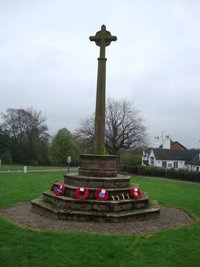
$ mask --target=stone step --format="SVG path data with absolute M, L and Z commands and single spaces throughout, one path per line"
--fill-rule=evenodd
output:
M 130 195 L 130 190 L 134 185 L 129 186 L 125 188 L 107 188 L 107 189 L 109 192 L 109 199 L 112 200 L 128 199 L 132 198 Z M 78 187 L 73 185 L 64 183 L 65 187 L 66 187 L 65 194 L 66 196 L 74 198 L 73 197 L 75 196 L 75 192 Z M 88 198 L 91 199 L 95 199 L 95 193 L 98 188 L 91 187 L 93 188 L 87 187 L 88 191 L 89 189 L 89 194 Z M 54 184 L 54 188 L 59 185 L 64 184 L 61 182 L 55 182 Z M 141 193 L 146 196 L 147 196 L 147 193 L 145 192 Z M 80 187 L 85 187 L 81 185 Z M 136 183 L 135 186 L 138 186 Z M 103 188 L 105 188 L 104 186 Z M 52 190 L 54 190 L 53 188 Z
M 64 183 L 67 184 L 79 187 L 87 187 L 94 188 L 103 187 L 108 189 L 111 188 L 120 188 L 129 187 L 130 183 L 130 176 L 118 175 L 115 177 L 94 177 L 72 174 L 68 174 L 64 175 Z
M 71 210 L 96 211 L 108 211 L 115 212 L 131 210 L 144 208 L 148 206 L 148 200 L 149 200 L 147 195 L 143 194 L 142 198 L 137 200 L 135 199 L 123 199 L 114 201 L 112 200 L 103 201 L 99 201 L 95 199 L 91 199 L 81 200 L 66 196 L 56 196 L 54 192 L 50 191 L 43 193 L 43 200 L 48 202 L 60 208 L 66 208 Z
M 127 211 L 111 212 L 99 211 L 89 210 L 91 211 L 65 209 L 55 206 L 50 203 L 48 203 L 41 198 L 31 201 L 32 211 L 44 216 L 52 217 L 58 219 L 82 221 L 86 221 L 107 222 L 122 222 L 138 220 L 143 220 L 155 218 L 159 217 L 160 211 L 157 201 L 152 201 L 149 206 L 143 209 Z
M 130 189 L 135 185 L 132 185 L 125 188 L 108 188 L 110 197 L 109 196 L 110 200 L 120 200 L 133 198 L 130 195 Z M 65 187 L 66 187 L 65 194 L 66 196 L 74 198 L 76 189 L 79 187 L 72 185 L 71 185 L 64 183 Z M 98 188 L 93 188 L 87 187 L 88 191 L 89 189 L 89 194 L 88 198 L 91 199 L 95 199 L 95 193 Z M 56 188 L 56 186 L 63 184 L 62 182 L 55 182 L 54 184 L 54 188 Z M 146 192 L 142 194 L 148 197 Z

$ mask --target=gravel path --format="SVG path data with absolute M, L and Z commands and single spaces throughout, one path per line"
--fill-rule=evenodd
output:
M 177 227 L 183 226 L 194 222 L 193 218 L 183 210 L 179 209 L 162 206 L 160 208 L 160 217 L 156 219 L 152 219 L 143 221 L 139 221 L 120 223 L 108 223 L 86 222 L 69 221 L 57 220 L 52 218 L 44 217 L 31 211 L 31 207 L 30 203 L 21 203 L 16 205 L 9 208 L 4 209 L 0 209 L 0 216 L 4 217 L 22 227 L 29 229 L 41 230 L 46 231 L 69 232 L 84 232 L 88 233 L 111 234 L 121 234 L 126 235 L 143 234 L 153 232 L 157 232 L 161 230 Z

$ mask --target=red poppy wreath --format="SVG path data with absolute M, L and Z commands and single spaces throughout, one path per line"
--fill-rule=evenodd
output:
M 65 185 L 63 184 L 59 185 L 55 188 L 55 190 L 54 191 L 57 196 L 61 196 L 64 195 L 65 189 Z
M 100 188 L 95 192 L 95 196 L 98 201 L 103 201 L 108 199 L 109 197 L 109 191 L 105 189 Z
M 130 189 L 130 193 L 133 198 L 136 199 L 140 199 L 142 195 L 142 194 L 138 186 L 134 186 L 134 187 Z
M 88 198 L 89 194 L 89 192 L 87 188 L 85 187 L 79 187 L 81 188 L 77 188 L 75 192 L 75 198 L 78 199 L 83 200 Z

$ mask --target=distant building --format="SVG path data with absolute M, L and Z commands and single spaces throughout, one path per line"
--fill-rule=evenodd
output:
M 142 161 L 142 165 L 151 166 L 153 166 L 165 168 L 183 169 L 195 171 L 200 171 L 200 150 L 198 150 L 192 149 L 188 150 L 183 146 L 177 142 L 173 142 L 176 144 L 172 145 L 173 149 L 153 148 L 151 148 L 145 151 L 143 151 Z M 180 149 L 176 148 L 180 147 Z
M 193 171 L 200 171 L 200 150 L 196 149 L 188 149 L 183 145 L 177 141 L 172 141 L 172 140 L 169 135 L 165 135 L 167 136 L 162 136 L 161 139 L 159 137 L 155 137 L 154 140 L 154 147 L 143 151 L 142 160 L 142 165 L 145 166 L 152 166 L 170 169 L 170 168 L 179 169 L 183 169 Z
M 191 160 L 192 161 L 187 162 L 188 168 L 188 170 L 195 171 L 200 171 L 200 155 L 199 153 L 196 157 Z
M 186 147 L 180 143 L 176 141 L 172 141 L 172 140 L 169 135 L 165 135 L 160 138 L 159 136 L 154 137 L 153 148 L 171 149 L 174 150 L 186 150 Z

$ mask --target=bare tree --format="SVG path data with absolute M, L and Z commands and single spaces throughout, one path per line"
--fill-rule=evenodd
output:
M 141 116 L 139 111 L 132 107 L 131 103 L 125 100 L 117 101 L 112 99 L 108 99 L 107 104 L 106 110 L 105 131 L 105 147 L 109 154 L 117 155 L 122 150 L 134 149 L 140 146 L 145 144 L 146 134 L 146 129 L 143 124 L 143 120 Z M 80 127 L 75 131 L 80 143 L 80 139 L 85 142 L 86 146 L 93 147 L 94 133 L 94 116 L 92 116 L 82 121 Z M 90 148 L 88 152 L 92 152 Z
M 94 143 L 94 125 L 95 121 L 94 119 L 94 115 L 84 119 L 82 119 L 80 123 L 80 127 L 76 130 L 74 136 L 80 148 L 80 151 L 83 153 L 90 153 L 93 151 Z
M 41 111 L 37 111 L 32 108 L 22 109 L 13 109 L 11 108 L 6 110 L 7 114 L 1 114 L 1 116 L 4 122 L 2 123 L 1 127 L 11 136 L 20 138 L 20 140 L 22 139 L 24 135 L 26 135 L 31 132 L 32 132 L 33 129 L 37 129 L 38 132 L 38 136 L 42 138 L 47 136 L 47 131 L 48 129 L 46 123 L 46 119 L 43 115 L 42 117 Z
M 143 124 L 143 120 L 141 116 L 139 111 L 132 107 L 131 103 L 125 100 L 121 101 L 117 101 L 109 99 L 107 104 L 106 115 L 106 137 L 105 144 L 107 151 L 111 154 L 117 154 L 122 149 L 134 149 L 144 144 L 145 140 L 145 133 L 146 129 Z
M 32 108 L 22 109 L 14 109 L 10 108 L 12 109 L 7 109 L 6 114 L 1 114 L 3 122 L 0 126 L 4 133 L 5 133 L 11 138 L 12 142 L 12 155 L 15 162 L 28 162 L 33 161 L 37 162 L 42 161 L 47 157 L 47 145 L 49 136 L 48 133 L 48 128 L 46 124 L 46 119 L 41 113 L 37 111 Z

